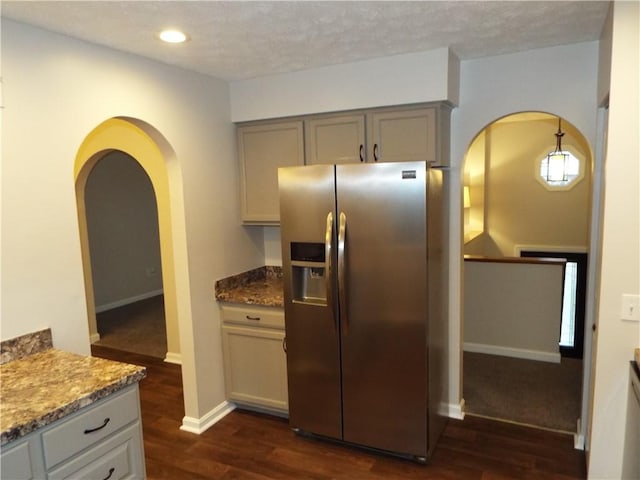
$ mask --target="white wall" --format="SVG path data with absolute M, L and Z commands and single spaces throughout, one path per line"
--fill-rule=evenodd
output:
M 265 265 L 274 266 L 282 266 L 281 236 L 279 227 L 264 227 L 264 241 L 265 261 Z
M 596 97 L 598 42 L 587 42 L 461 62 L 459 84 L 459 107 L 452 110 L 451 157 L 453 183 L 450 190 L 450 228 L 451 256 L 449 261 L 451 294 L 450 301 L 450 398 L 453 403 L 462 398 L 461 379 L 461 255 L 461 167 L 466 150 L 475 136 L 491 122 L 508 114 L 524 111 L 543 111 L 559 115 L 571 122 L 593 146 L 596 130 Z M 443 79 L 443 70 L 450 71 L 440 51 L 425 52 L 423 59 L 433 60 L 429 67 L 422 63 L 418 72 L 415 65 L 400 63 L 395 56 L 377 60 L 376 65 L 393 69 L 395 77 L 403 77 L 398 83 L 379 82 L 374 90 L 366 89 L 357 73 L 359 63 L 232 83 L 232 119 L 236 121 L 355 108 L 446 99 L 443 80 L 434 84 L 428 77 L 435 72 L 435 79 Z M 452 86 L 458 79 L 448 78 L 445 83 Z M 453 405 L 452 415 L 460 415 L 460 410 Z M 269 243 L 278 236 L 273 232 L 268 235 Z M 275 257 L 277 250 L 265 244 Z M 375 82 L 373 76 L 366 81 Z M 358 89 L 365 89 L 361 95 Z
M 527 111 L 542 111 L 558 115 L 572 123 L 585 137 L 593 149 L 596 130 L 596 94 L 598 47 L 597 41 L 535 50 L 518 53 L 461 62 L 460 95 L 460 107 L 452 111 L 452 129 L 451 156 L 453 175 L 461 181 L 452 183 L 451 196 L 451 245 L 459 245 L 462 237 L 460 214 L 462 172 L 461 167 L 466 151 L 475 136 L 494 120 L 512 113 Z M 451 324 L 450 338 L 452 352 L 460 342 L 460 322 L 462 317 L 460 289 L 462 278 L 460 249 L 452 248 L 450 261 L 451 275 L 450 320 Z M 460 379 L 461 357 L 451 359 L 451 377 Z M 452 381 L 451 398 L 462 395 L 461 384 Z M 564 82 L 557 79 L 569 79 Z
M 180 318 L 184 378 L 197 379 L 185 387 L 186 415 L 199 418 L 224 400 L 219 313 L 212 293 L 215 280 L 263 264 L 263 234 L 256 230 L 251 234 L 239 225 L 238 176 L 236 165 L 234 129 L 231 123 L 228 85 L 222 81 L 2 19 L 2 64 L 4 105 L 2 124 L 2 293 L 1 336 L 6 339 L 51 326 L 55 348 L 86 354 L 90 351 L 75 195 L 73 167 L 78 147 L 89 132 L 103 121 L 116 115 L 143 119 L 163 134 L 176 153 L 183 182 L 184 216 L 172 220 L 186 232 L 187 251 L 175 253 L 178 258 L 188 258 L 189 272 L 190 304 L 191 318 Z
M 448 100 L 457 105 L 458 97 L 458 80 L 459 60 L 446 48 L 425 52 L 413 53 L 295 72 L 238 81 L 231 84 L 232 118 L 233 122 L 282 117 L 311 113 L 328 112 L 371 107 Z
M 560 263 L 549 263 L 493 262 L 464 260 L 464 290 L 464 350 L 492 354 L 560 363 L 558 339 L 562 314 L 562 300 L 564 265 Z
M 640 102 L 640 4 L 636 2 L 615 2 L 613 16 L 608 134 L 608 142 L 605 160 L 605 176 L 601 276 L 600 280 L 594 398 L 589 463 L 589 477 L 594 479 L 609 478 L 620 478 L 622 472 L 623 448 L 626 424 L 629 361 L 633 358 L 633 349 L 640 346 L 640 323 L 620 320 L 621 298 L 622 294 L 640 294 L 640 122 L 638 106 Z

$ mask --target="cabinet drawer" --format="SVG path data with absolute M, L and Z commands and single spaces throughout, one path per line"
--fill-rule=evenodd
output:
M 250 307 L 252 308 L 242 307 L 223 306 L 222 309 L 223 322 L 252 326 L 257 327 L 264 327 L 284 329 L 285 325 L 284 316 L 284 312 L 282 309 L 265 307 L 263 308 Z
M 134 479 L 144 479 L 144 468 L 140 461 L 142 457 L 140 429 L 140 424 L 137 422 L 111 438 L 99 445 L 57 468 L 49 473 L 48 478 L 52 480 L 75 479 L 106 479 L 111 480 Z
M 62 424 L 49 430 L 42 434 L 45 462 L 48 468 L 53 466 L 108 436 L 137 419 L 139 415 L 138 404 L 137 385 L 118 394 L 103 400 L 87 410 L 76 413 L 74 417 L 67 420 Z

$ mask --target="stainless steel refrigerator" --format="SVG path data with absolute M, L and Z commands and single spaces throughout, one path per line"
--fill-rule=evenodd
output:
M 447 350 L 445 241 L 442 223 L 444 216 L 442 171 L 430 168 L 426 162 L 326 165 L 279 168 L 279 180 L 290 425 L 297 431 L 426 461 L 446 423 L 446 354 Z

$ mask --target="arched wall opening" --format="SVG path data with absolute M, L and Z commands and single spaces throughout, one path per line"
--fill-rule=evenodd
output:
M 164 292 L 165 316 L 167 335 L 167 361 L 181 363 L 179 324 L 179 303 L 189 303 L 188 285 L 179 284 L 176 280 L 176 260 L 174 256 L 175 248 L 173 235 L 169 169 L 175 163 L 175 155 L 169 144 L 153 127 L 137 119 L 119 117 L 106 120 L 87 135 L 77 153 L 74 166 L 74 173 L 87 307 L 90 334 L 97 334 L 94 290 L 93 285 L 85 204 L 85 188 L 90 172 L 97 162 L 107 154 L 116 150 L 123 152 L 136 160 L 144 170 L 151 181 L 157 202 L 158 224 L 161 258 L 162 281 Z
M 581 178 L 569 187 L 554 189 L 543 185 L 540 176 L 540 159 L 555 149 L 558 116 L 543 112 L 522 112 L 503 116 L 490 123 L 477 134 L 467 149 L 462 168 L 462 180 L 468 195 L 463 201 L 470 204 L 464 208 L 464 253 L 489 256 L 512 256 L 518 254 L 518 245 L 525 241 L 529 244 L 582 246 L 585 250 L 589 242 L 589 214 L 592 191 L 593 160 L 589 144 L 581 132 L 567 120 L 562 119 L 562 149 L 578 157 L 581 167 Z
M 559 247 L 589 253 L 589 279 L 595 279 L 595 264 L 598 253 L 592 251 L 592 230 L 598 227 L 593 217 L 592 206 L 600 193 L 594 191 L 594 169 L 595 159 L 590 144 L 581 131 L 566 119 L 562 117 L 562 129 L 565 133 L 562 142 L 563 150 L 569 150 L 583 161 L 583 177 L 571 189 L 554 191 L 546 189 L 539 180 L 540 156 L 554 150 L 555 144 L 554 132 L 558 129 L 558 116 L 552 113 L 532 111 L 505 115 L 490 122 L 475 135 L 465 150 L 460 172 L 460 188 L 461 258 L 464 254 L 493 257 L 519 256 L 522 247 L 538 246 L 549 253 Z M 584 373 L 580 379 L 582 396 L 579 413 L 583 423 L 588 419 L 589 399 L 585 393 L 590 375 L 591 331 L 584 327 Z M 465 260 L 460 258 L 461 274 L 461 327 L 460 350 L 461 358 L 466 336 L 464 302 Z M 499 203 L 493 216 L 487 210 L 491 208 L 491 202 Z M 593 314 L 593 304 L 587 303 L 587 318 Z M 510 135 L 499 142 L 499 134 Z M 495 155 L 495 148 L 502 148 L 500 155 Z M 579 424 L 576 438 L 582 433 Z M 463 384 L 459 395 L 464 397 Z M 464 364 L 460 371 L 462 383 Z M 463 404 L 469 409 L 467 398 Z M 501 215 L 502 219 L 496 220 L 495 215 Z M 518 224 L 525 225 L 519 231 Z

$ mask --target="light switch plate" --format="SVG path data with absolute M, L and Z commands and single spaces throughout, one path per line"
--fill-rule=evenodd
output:
M 621 317 L 623 320 L 640 321 L 640 295 L 626 294 L 622 294 Z

